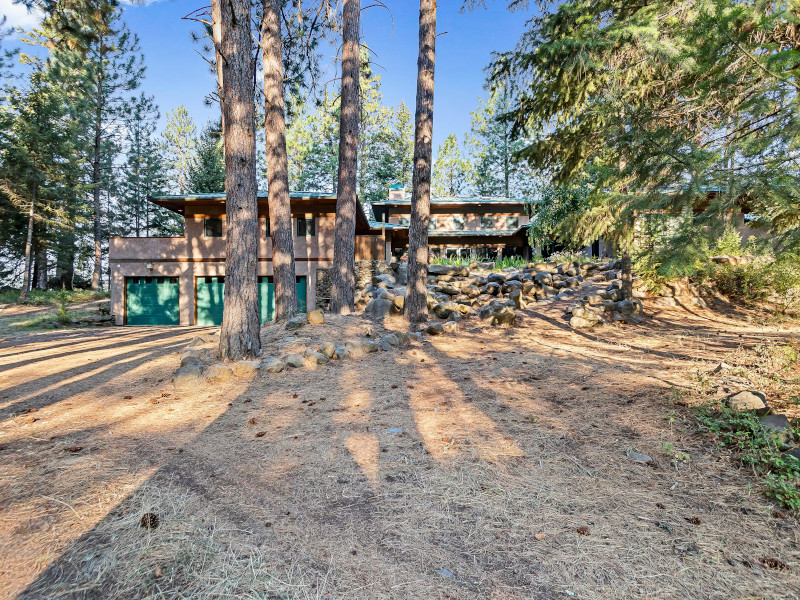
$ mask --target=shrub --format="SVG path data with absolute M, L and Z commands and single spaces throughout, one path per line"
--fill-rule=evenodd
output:
M 764 301 L 769 295 L 771 287 L 771 279 L 769 266 L 759 262 L 738 265 L 727 265 L 719 267 L 714 274 L 714 282 L 717 288 L 722 294 L 747 302 Z
M 721 255 L 740 255 L 742 251 L 741 241 L 742 242 L 741 236 L 736 227 L 729 225 L 724 230 L 722 234 L 718 239 L 714 248 L 714 254 Z
M 741 412 L 716 403 L 699 408 L 698 419 L 701 426 L 716 435 L 721 445 L 734 451 L 742 463 L 751 468 L 762 478 L 767 487 L 767 495 L 773 498 L 785 507 L 794 511 L 800 510 L 800 460 L 782 454 L 780 436 L 774 432 L 763 428 L 758 416 L 751 412 Z

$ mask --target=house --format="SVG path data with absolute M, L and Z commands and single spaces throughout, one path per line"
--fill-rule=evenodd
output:
M 474 260 L 496 260 L 509 256 L 520 256 L 530 259 L 531 251 L 527 233 L 531 219 L 526 210 L 526 199 L 494 197 L 443 197 L 431 199 L 429 230 L 429 246 L 434 256 L 464 258 Z M 390 188 L 387 200 L 373 203 L 372 208 L 376 226 L 380 226 L 386 238 L 392 258 L 400 258 L 407 250 L 411 208 L 411 200 L 406 195 L 402 186 L 396 185 Z
M 225 194 L 196 194 L 152 197 L 149 201 L 185 216 L 184 236 L 160 238 L 112 237 L 109 246 L 111 309 L 118 325 L 219 325 L 222 319 L 226 240 Z M 332 267 L 336 195 L 294 191 L 290 194 L 298 295 L 302 310 L 317 306 L 316 283 L 318 269 Z M 258 194 L 259 229 L 258 266 L 259 307 L 263 323 L 274 317 L 274 300 L 272 250 L 269 228 L 267 195 Z M 356 222 L 356 260 L 386 260 L 385 232 L 380 228 L 371 226 L 363 210 L 358 210 Z

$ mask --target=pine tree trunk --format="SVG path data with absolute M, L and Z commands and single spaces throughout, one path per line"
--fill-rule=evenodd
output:
M 288 175 L 288 165 L 283 84 L 284 79 L 282 50 L 280 8 L 281 0 L 263 0 L 262 46 L 265 104 L 266 161 L 268 182 L 270 231 L 272 242 L 272 259 L 275 289 L 275 320 L 287 320 L 297 313 L 298 305 Z
M 347 314 L 353 311 L 355 278 L 355 230 L 358 205 L 357 195 L 359 120 L 359 66 L 360 0 L 345 0 L 343 10 L 343 30 L 342 75 L 337 197 L 331 300 L 330 308 L 332 313 Z
M 30 277 L 33 249 L 33 235 L 36 195 L 36 185 L 34 181 L 32 192 L 32 197 L 29 209 L 25 253 L 25 263 L 22 286 L 20 296 L 20 301 L 26 300 L 30 285 Z
M 46 290 L 48 285 L 47 247 L 45 241 L 46 227 L 42 224 L 36 228 L 36 243 L 34 275 L 34 285 L 37 289 Z
M 405 317 L 413 326 L 427 320 L 428 226 L 430 215 L 430 193 L 432 158 L 432 144 L 436 21 L 436 0 L 420 0 L 418 74 L 416 104 L 414 157 L 412 187 L 411 214 L 409 236 L 408 284 L 405 305 Z
M 95 112 L 92 180 L 93 188 L 93 220 L 94 242 L 94 262 L 91 285 L 91 291 L 101 291 L 102 247 L 100 184 L 101 178 L 101 156 L 100 158 L 102 135 L 102 106 L 103 88 L 102 67 L 99 72 Z
M 621 275 L 622 285 L 622 294 L 624 300 L 632 300 L 633 296 L 632 291 L 632 263 L 630 253 L 624 253 L 622 257 Z
M 75 255 L 75 237 L 74 233 L 65 233 L 59 239 L 56 257 L 56 276 L 59 282 L 59 288 L 67 290 L 73 290 Z
M 214 9 L 220 17 L 220 35 L 218 52 L 222 60 L 223 87 L 221 99 L 226 171 L 226 254 L 223 320 L 220 335 L 220 354 L 223 359 L 235 360 L 257 356 L 260 352 L 260 327 L 258 309 L 257 279 L 258 226 L 254 106 L 254 86 L 255 64 L 252 51 L 253 45 L 250 28 L 250 0 L 213 0 L 212 5 L 220 4 Z

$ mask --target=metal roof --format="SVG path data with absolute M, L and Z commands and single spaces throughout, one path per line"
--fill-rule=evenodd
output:
M 495 204 L 523 204 L 527 202 L 535 202 L 535 200 L 526 198 L 486 197 L 460 197 L 454 196 L 452 197 L 431 197 L 431 204 L 458 204 L 462 203 Z M 374 206 L 407 205 L 411 203 L 411 198 L 399 200 L 384 200 L 371 203 Z
M 150 200 L 167 200 L 178 201 L 183 200 L 187 201 L 200 200 L 218 200 L 227 198 L 225 192 L 217 193 L 185 194 L 163 195 L 157 195 L 147 198 Z M 289 194 L 291 199 L 336 199 L 336 194 L 306 191 L 293 191 Z M 257 199 L 268 199 L 268 191 L 257 191 Z

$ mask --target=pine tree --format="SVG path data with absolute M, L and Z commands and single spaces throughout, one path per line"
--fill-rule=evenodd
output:
M 408 284 L 404 313 L 406 318 L 411 324 L 416 325 L 427 320 L 428 229 L 430 214 L 433 118 L 435 52 L 436 36 L 436 0 L 420 0 L 419 25 L 419 50 L 417 66 L 417 89 L 415 115 L 414 154 L 410 227 L 409 232 Z
M 457 196 L 466 191 L 469 181 L 471 168 L 469 161 L 462 157 L 456 134 L 449 134 L 444 143 L 437 151 L 437 157 L 433 166 L 432 181 L 432 194 L 436 197 Z
M 361 67 L 359 54 L 360 44 L 360 0 L 344 0 L 343 13 L 343 35 L 341 77 L 340 133 L 337 199 L 330 311 L 339 314 L 348 314 L 353 311 L 355 279 L 355 241 L 356 211 L 359 210 L 357 197 L 360 96 L 359 78 Z
M 33 62 L 34 68 L 29 77 L 27 89 L 22 90 L 11 88 L 6 102 L 2 109 L 2 137 L 0 141 L 0 194 L 6 207 L 2 212 L 17 212 L 18 216 L 12 222 L 25 222 L 24 261 L 20 299 L 24 301 L 32 283 L 31 279 L 35 248 L 39 249 L 41 278 L 46 282 L 47 276 L 45 226 L 49 224 L 57 225 L 61 214 L 58 198 L 69 170 L 73 167 L 74 149 L 70 143 L 69 121 L 65 119 L 63 89 L 49 78 L 51 74 L 44 64 L 38 60 Z M 35 229 L 39 234 L 34 237 Z
M 194 165 L 196 158 L 196 127 L 184 106 L 180 105 L 172 114 L 167 113 L 167 122 L 163 135 L 164 140 L 163 144 L 165 159 L 168 166 L 173 190 L 181 194 L 185 194 L 189 188 L 189 175 Z
M 196 142 L 196 159 L 189 171 L 188 178 L 188 185 L 190 193 L 219 193 L 224 192 L 225 180 L 225 171 L 224 158 L 221 134 L 221 123 L 217 121 L 209 121 L 203 128 L 199 137 Z

